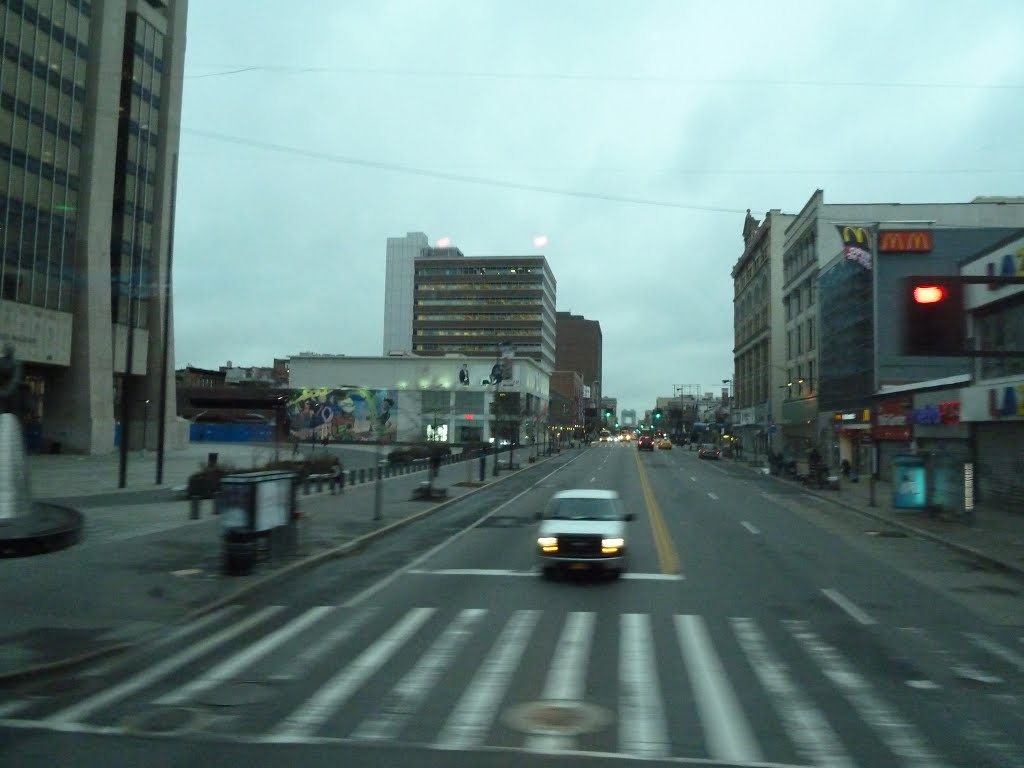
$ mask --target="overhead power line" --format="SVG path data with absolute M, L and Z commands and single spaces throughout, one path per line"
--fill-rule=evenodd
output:
M 584 191 L 453 173 L 382 161 L 369 160 L 263 141 L 227 135 L 214 132 L 183 128 L 183 133 L 202 137 L 231 144 L 334 163 L 470 184 L 499 188 L 647 206 L 737 214 L 744 214 L 746 209 L 731 208 Z

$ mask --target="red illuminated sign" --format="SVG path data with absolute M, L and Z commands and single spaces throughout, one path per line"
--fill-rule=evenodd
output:
M 932 232 L 927 230 L 916 231 L 908 230 L 901 230 L 897 231 L 884 231 L 879 234 L 879 252 L 931 252 L 933 245 Z

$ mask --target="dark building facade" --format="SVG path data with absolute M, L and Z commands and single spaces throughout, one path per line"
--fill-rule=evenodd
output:
M 600 322 L 567 312 L 558 312 L 556 316 L 556 369 L 560 371 L 575 371 L 581 375 L 584 387 L 590 387 L 590 396 L 584 404 L 584 414 L 588 421 L 597 417 L 597 404 L 600 400 L 602 373 L 602 351 L 603 343 Z

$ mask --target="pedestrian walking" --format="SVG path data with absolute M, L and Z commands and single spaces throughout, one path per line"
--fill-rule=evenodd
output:
M 331 468 L 331 475 L 330 484 L 331 494 L 334 495 L 338 492 L 343 492 L 344 488 L 344 483 L 343 468 L 339 459 L 335 458 Z

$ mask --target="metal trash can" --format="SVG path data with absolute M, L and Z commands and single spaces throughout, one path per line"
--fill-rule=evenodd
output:
M 257 538 L 258 532 L 244 528 L 230 528 L 225 531 L 223 539 L 223 569 L 225 574 L 238 576 L 251 574 L 254 569 L 257 551 Z

